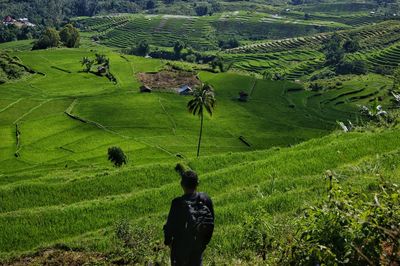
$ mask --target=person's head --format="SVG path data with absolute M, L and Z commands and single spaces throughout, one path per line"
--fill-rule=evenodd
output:
M 196 190 L 199 183 L 199 180 L 197 175 L 196 172 L 192 171 L 193 170 L 189 170 L 184 172 L 181 174 L 181 185 L 185 193 L 191 193 L 195 191 Z

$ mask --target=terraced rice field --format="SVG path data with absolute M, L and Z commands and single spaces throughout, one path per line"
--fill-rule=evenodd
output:
M 384 156 L 379 170 L 389 174 L 398 174 L 398 160 L 399 129 L 373 133 L 329 134 L 338 127 L 335 121 L 358 120 L 358 105 L 368 104 L 376 98 L 386 107 L 389 102 L 387 90 L 391 83 L 390 79 L 374 74 L 341 79 L 342 85 L 330 90 L 315 92 L 303 90 L 301 84 L 289 81 L 270 81 L 235 73 L 212 73 L 204 70 L 198 73 L 200 79 L 214 86 L 217 103 L 214 115 L 206 118 L 200 159 L 195 159 L 199 119 L 186 111 L 186 103 L 191 98 L 171 93 L 139 94 L 140 84 L 136 75 L 141 72 L 155 72 L 164 68 L 165 61 L 122 55 L 101 46 L 88 48 L 70 49 L 51 49 L 39 51 L 12 51 L 11 56 L 17 56 L 28 66 L 45 75 L 32 75 L 16 82 L 0 85 L 0 199 L 0 260 L 44 247 L 60 244 L 92 251 L 113 252 L 115 247 L 114 224 L 123 217 L 139 228 L 148 226 L 156 232 L 155 241 L 161 240 L 161 228 L 167 214 L 170 200 L 180 194 L 178 178 L 172 167 L 178 162 L 184 162 L 200 173 L 202 189 L 212 195 L 216 206 L 217 222 L 216 234 L 210 247 L 207 263 L 220 264 L 227 261 L 235 264 L 242 237 L 244 218 L 258 212 L 261 207 L 268 215 L 274 237 L 278 239 L 293 228 L 291 222 L 300 210 L 325 195 L 327 189 L 322 177 L 327 168 L 344 174 L 339 177 L 343 183 L 356 189 L 368 189 L 378 182 L 375 173 L 359 170 L 377 164 L 377 155 Z M 242 70 L 256 69 L 260 73 L 285 69 L 286 79 L 299 79 L 320 63 L 322 54 L 317 51 L 309 49 L 255 54 L 241 53 L 223 54 L 233 67 Z M 106 78 L 83 72 L 79 60 L 85 56 L 92 56 L 97 52 L 107 54 L 117 84 L 110 83 Z M 107 149 L 111 146 L 120 146 L 129 157 L 128 165 L 121 169 L 114 169 L 107 160 Z M 132 22 L 119 17 L 117 29 L 94 21 L 91 30 L 111 35 Z M 161 32 L 168 27 L 178 28 L 174 21 L 146 20 Z M 249 95 L 249 102 L 238 102 L 239 91 L 246 91 Z M 157 254 L 167 259 L 167 249 L 162 249 Z M 250 143 L 250 148 L 240 141 L 241 135 Z M 397 46 L 392 46 L 389 51 L 398 51 Z
M 389 22 L 384 22 L 376 26 L 368 26 L 350 30 L 337 31 L 338 35 L 345 39 L 354 38 L 358 39 L 362 48 L 365 49 L 376 49 L 380 47 L 385 47 L 399 40 L 400 36 L 399 34 L 400 30 L 400 22 L 396 21 L 387 21 Z M 231 49 L 226 51 L 228 53 L 261 53 L 283 51 L 294 49 L 307 49 L 320 47 L 321 44 L 330 37 L 334 33 L 322 33 L 312 36 L 300 37 L 277 40 L 262 42 Z
M 317 66 L 323 65 L 323 54 L 317 51 L 309 50 L 292 50 L 285 52 L 279 52 L 263 54 L 227 54 L 223 56 L 227 63 L 228 64 L 232 64 L 231 68 L 251 72 L 256 72 L 262 75 L 266 73 L 279 73 L 289 80 L 295 80 L 306 76 L 315 70 Z
M 333 28 L 342 28 L 347 26 L 336 23 L 332 25 L 323 21 L 314 23 L 307 21 L 295 20 L 258 13 L 250 15 L 245 12 L 233 12 L 204 17 L 179 16 L 165 15 L 125 15 L 87 18 L 77 18 L 76 21 L 83 25 L 83 29 L 92 32 L 100 37 L 102 43 L 108 46 L 121 48 L 125 48 L 133 45 L 137 43 L 141 40 L 147 40 L 153 45 L 165 47 L 171 47 L 177 39 L 184 41 L 190 46 L 199 50 L 204 50 L 217 49 L 218 40 L 226 39 L 234 37 L 240 40 L 273 39 L 278 39 L 286 36 L 293 37 L 327 31 Z

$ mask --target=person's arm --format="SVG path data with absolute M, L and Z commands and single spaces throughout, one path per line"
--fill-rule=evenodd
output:
M 174 199 L 171 204 L 171 205 L 167 221 L 163 228 L 164 232 L 164 244 L 169 246 L 170 245 L 171 245 L 174 235 L 174 227 L 176 224 L 177 213 L 176 208 L 176 202 Z

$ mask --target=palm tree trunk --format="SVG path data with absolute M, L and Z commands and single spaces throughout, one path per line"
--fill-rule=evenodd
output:
M 197 157 L 199 157 L 200 151 L 201 140 L 202 136 L 203 124 L 203 113 L 200 114 L 201 122 L 200 129 L 199 138 L 197 152 Z

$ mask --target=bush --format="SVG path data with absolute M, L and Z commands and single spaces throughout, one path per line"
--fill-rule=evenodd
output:
M 32 49 L 34 50 L 41 49 L 46 49 L 52 47 L 56 47 L 59 45 L 60 39 L 59 33 L 53 28 L 47 28 L 41 35 L 38 41 L 36 41 Z
M 361 60 L 357 60 L 353 61 L 343 60 L 336 66 L 336 73 L 339 74 L 355 74 L 359 75 L 361 74 L 365 74 L 368 72 L 368 68 L 365 62 Z
M 378 74 L 385 75 L 392 75 L 393 73 L 393 69 L 391 67 L 380 65 L 376 65 L 373 69 L 374 72 Z
M 187 55 L 185 59 L 186 59 L 186 61 L 191 63 L 195 63 L 197 58 L 195 54 L 190 54 L 188 55 Z
M 400 258 L 400 226 L 400 191 L 397 185 L 382 182 L 380 189 L 373 198 L 343 191 L 340 186 L 331 181 L 331 188 L 327 200 L 318 206 L 308 210 L 298 223 L 298 234 L 294 237 L 294 241 L 283 246 L 283 252 L 280 264 L 285 265 L 339 265 L 343 264 L 354 265 L 396 265 Z
M 121 148 L 117 147 L 110 147 L 108 150 L 108 160 L 112 162 L 117 167 L 121 167 L 123 164 L 127 164 L 127 158 Z
M 312 83 L 310 83 L 309 88 L 310 90 L 315 91 L 319 91 L 324 89 L 324 87 L 320 84 L 316 82 Z
M 144 56 L 148 55 L 150 51 L 150 47 L 147 41 L 146 40 L 142 40 L 137 46 L 135 51 L 134 54 L 142 56 Z
M 206 5 L 200 5 L 195 7 L 195 11 L 198 16 L 204 16 L 208 14 L 209 10 L 208 6 Z
M 228 49 L 235 48 L 240 46 L 240 44 L 238 40 L 234 38 L 227 40 L 220 40 L 218 46 L 222 49 Z
M 314 81 L 320 79 L 327 79 L 332 78 L 336 76 L 336 73 L 329 69 L 323 69 L 323 70 L 318 73 L 317 73 L 310 77 L 310 81 Z
M 67 24 L 60 32 L 60 38 L 62 42 L 66 47 L 73 48 L 79 47 L 80 41 L 80 35 L 78 30 L 71 24 Z

